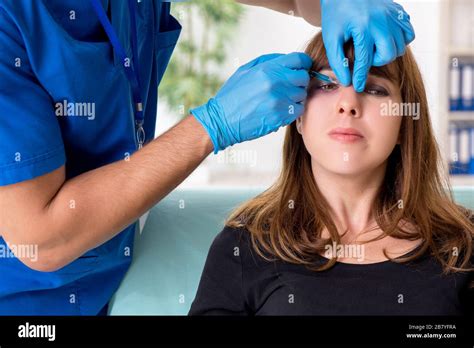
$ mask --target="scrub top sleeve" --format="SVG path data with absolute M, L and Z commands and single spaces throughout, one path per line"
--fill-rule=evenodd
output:
M 195 298 L 191 306 L 189 315 L 247 315 L 242 280 L 242 269 L 240 253 L 241 245 L 239 241 L 240 230 L 225 227 L 223 231 L 218 234 L 214 240 L 210 248 Z
M 21 34 L 10 15 L 0 6 L 0 166 L 0 186 L 12 184 L 31 179 L 48 173 L 62 166 L 66 162 L 64 146 L 58 121 L 55 115 L 53 100 L 37 79 L 30 64 L 27 51 Z

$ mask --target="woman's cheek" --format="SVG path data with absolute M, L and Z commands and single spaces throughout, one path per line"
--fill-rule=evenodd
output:
M 400 130 L 402 120 L 401 116 L 386 116 L 382 115 L 380 111 L 380 107 L 372 109 L 369 114 L 371 116 L 369 121 L 371 137 L 374 144 L 374 146 L 379 146 L 387 149 L 385 150 L 391 152 L 390 148 L 391 149 L 396 145 L 398 138 Z
M 321 106 L 321 103 L 313 102 L 308 107 L 307 111 L 302 119 L 302 136 L 306 148 L 312 157 L 328 152 L 328 145 L 325 133 L 329 126 L 328 121 L 331 116 L 327 113 L 327 109 Z

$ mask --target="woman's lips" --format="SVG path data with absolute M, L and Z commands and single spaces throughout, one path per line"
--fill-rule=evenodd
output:
M 330 137 L 340 142 L 347 143 L 351 143 L 355 142 L 360 141 L 364 138 L 362 137 L 357 135 L 345 134 L 338 134 L 334 133 L 336 134 L 330 134 Z
M 360 141 L 365 138 L 361 134 L 358 130 L 351 128 L 336 128 L 332 130 L 327 134 L 331 137 L 331 138 L 337 141 L 345 143 L 353 143 L 359 141 Z

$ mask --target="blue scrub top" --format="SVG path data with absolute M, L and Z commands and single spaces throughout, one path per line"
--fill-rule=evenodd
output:
M 43 175 L 65 165 L 67 179 L 116 161 L 122 160 L 136 151 L 136 145 L 131 88 L 121 65 L 89 1 L 80 0 L 2 0 L 0 4 L 0 186 L 16 183 Z M 96 315 L 104 308 L 118 287 L 131 263 L 134 233 L 137 224 L 134 223 L 109 241 L 85 254 L 70 264 L 55 272 L 40 272 L 28 268 L 9 252 L 4 239 L 0 238 L 0 314 L 17 315 Z M 169 3 L 158 0 L 142 0 L 137 3 L 137 22 L 139 61 L 145 120 L 144 126 L 148 142 L 153 138 L 155 130 L 158 86 L 166 68 L 182 28 L 169 12 Z M 128 3 L 123 0 L 101 0 L 128 56 L 132 57 Z M 68 111 L 61 113 L 60 103 Z

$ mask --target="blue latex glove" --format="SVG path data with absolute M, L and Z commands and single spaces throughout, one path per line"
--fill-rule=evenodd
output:
M 304 53 L 292 53 L 290 54 L 272 54 L 262 56 L 240 67 L 223 86 L 215 97 L 210 99 L 207 103 L 190 111 L 194 117 L 201 123 L 208 133 L 213 143 L 215 153 L 235 144 L 261 137 L 277 130 L 282 126 L 288 125 L 303 113 L 304 107 L 303 102 L 307 95 L 306 88 L 310 79 L 308 71 L 312 65 L 312 59 Z
M 344 60 L 343 44 L 351 38 L 353 39 L 355 51 L 355 59 L 352 82 L 356 91 L 360 92 L 364 91 L 367 75 L 372 65 L 377 66 L 386 65 L 405 52 L 405 48 L 415 37 L 414 30 L 410 22 L 410 17 L 404 10 L 402 6 L 390 0 L 321 0 L 322 34 L 329 62 L 339 82 L 346 86 L 350 85 L 351 81 L 349 68 Z

